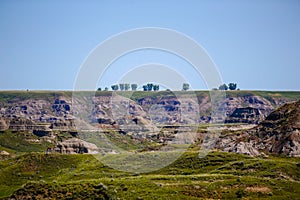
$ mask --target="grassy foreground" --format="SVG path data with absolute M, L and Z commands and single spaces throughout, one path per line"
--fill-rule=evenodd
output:
M 5 199 L 12 195 L 17 199 L 21 197 L 25 199 L 32 197 L 39 199 L 131 199 L 236 199 L 240 198 L 253 199 L 300 199 L 300 158 L 270 157 L 264 157 L 255 158 L 243 155 L 220 152 L 210 152 L 205 158 L 199 158 L 197 150 L 188 150 L 179 159 L 170 165 L 157 171 L 142 174 L 122 172 L 109 168 L 101 163 L 91 155 L 69 155 L 34 153 L 28 153 L 0 161 L 0 198 Z

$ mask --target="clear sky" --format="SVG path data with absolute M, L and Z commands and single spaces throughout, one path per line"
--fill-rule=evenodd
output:
M 159 27 L 172 29 L 188 35 L 204 47 L 215 63 L 225 83 L 236 82 L 241 89 L 276 90 L 300 90 L 299 76 L 300 72 L 300 1 L 296 0 L 234 0 L 181 1 L 167 0 L 101 0 L 97 1 L 61 0 L 25 0 L 0 0 L 0 65 L 1 69 L 0 90 L 16 89 L 45 90 L 72 90 L 79 68 L 92 50 L 100 43 L 111 36 L 130 29 L 148 27 Z M 123 71 L 149 62 L 160 63 L 171 66 L 181 73 L 185 73 L 194 89 L 207 89 L 202 81 L 185 70 L 186 64 L 176 56 L 157 51 L 133 52 L 116 62 L 99 83 L 101 87 L 109 86 L 121 78 Z

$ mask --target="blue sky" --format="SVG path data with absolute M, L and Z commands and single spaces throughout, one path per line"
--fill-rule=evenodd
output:
M 236 82 L 241 89 L 272 90 L 300 90 L 299 78 L 300 70 L 300 2 L 296 0 L 248 0 L 225 1 L 217 0 L 198 1 L 142 0 L 116 1 L 112 0 L 88 1 L 47 0 L 41 1 L 1 0 L 0 5 L 0 65 L 1 69 L 0 90 L 17 89 L 46 90 L 72 90 L 74 82 L 80 67 L 91 51 L 100 43 L 111 36 L 130 29 L 148 27 L 158 27 L 176 30 L 192 38 L 204 47 L 218 68 L 224 83 Z M 114 63 L 98 84 L 102 87 L 109 86 L 121 78 L 123 72 L 138 65 L 151 62 L 169 65 L 179 72 L 184 74 L 194 89 L 207 89 L 203 81 L 186 69 L 190 67 L 176 56 L 156 51 L 133 52 Z

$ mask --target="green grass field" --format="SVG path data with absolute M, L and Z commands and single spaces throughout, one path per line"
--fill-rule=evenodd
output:
M 91 155 L 66 155 L 56 154 L 30 153 L 0 161 L 0 197 L 4 198 L 13 194 L 35 196 L 39 199 L 46 199 L 51 197 L 71 199 L 89 198 L 94 199 L 186 199 L 235 199 L 244 197 L 250 199 L 299 199 L 300 189 L 300 158 L 268 157 L 261 157 L 255 158 L 243 155 L 220 152 L 210 152 L 205 158 L 199 158 L 198 151 L 191 149 L 183 154 L 179 159 L 170 165 L 161 169 L 151 172 L 139 174 L 119 171 L 108 167 L 104 165 Z
M 23 132 L 19 132 L 3 131 L 5 132 L 0 132 L 0 151 L 4 150 L 10 152 L 8 153 L 17 154 L 29 152 L 41 152 L 46 150 L 50 144 L 46 142 L 32 142 L 32 140 L 38 140 L 39 138 L 31 133 Z

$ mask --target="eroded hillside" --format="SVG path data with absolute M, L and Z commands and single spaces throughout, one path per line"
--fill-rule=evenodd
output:
M 183 143 L 190 143 L 192 140 L 201 140 L 202 136 L 197 134 L 202 132 L 197 128 L 199 124 L 207 124 L 212 122 L 211 115 L 211 99 L 208 91 L 190 91 L 186 92 L 180 91 L 174 92 L 170 91 L 152 92 L 145 92 L 139 91 L 131 93 L 127 92 L 123 92 L 116 94 L 108 91 L 94 92 L 82 92 L 72 96 L 72 92 L 55 92 L 23 91 L 15 92 L 7 91 L 5 92 L 0 92 L 0 131 L 25 132 L 32 133 L 34 137 L 25 136 L 27 142 L 36 143 L 40 143 L 46 141 L 58 146 L 52 147 L 52 149 L 58 152 L 94 152 L 94 149 L 85 148 L 87 149 L 78 150 L 79 146 L 86 143 L 82 141 L 73 140 L 69 141 L 65 144 L 60 142 L 73 137 L 76 137 L 79 130 L 88 130 L 90 131 L 99 130 L 121 144 L 125 142 L 133 146 L 143 143 L 156 142 L 164 144 L 168 143 L 172 140 L 176 140 L 178 130 L 188 133 L 194 134 L 193 139 L 190 139 L 185 137 Z M 222 103 L 221 112 L 225 113 L 225 117 L 222 122 L 233 124 L 239 123 L 250 124 L 256 124 L 262 122 L 273 110 L 286 103 L 300 99 L 300 92 L 269 92 L 231 91 L 226 93 L 226 97 Z M 107 144 L 98 144 L 107 147 Z M 73 150 L 68 146 L 74 146 Z
M 293 156 L 300 157 L 300 101 L 296 102 L 288 103 L 276 109 L 255 127 L 249 130 L 245 131 L 239 131 L 231 133 L 224 133 L 224 136 L 221 137 L 217 145 L 222 150 L 231 152 L 247 154 L 256 156 L 265 153 L 281 154 L 289 156 Z
M 75 99 L 76 103 L 72 105 L 72 94 L 67 92 L 0 92 L 1 105 L 0 162 L 0 199 L 82 199 L 88 197 L 92 199 L 238 199 L 297 199 L 299 195 L 299 156 L 299 117 L 300 93 L 256 92 L 237 91 L 228 93 L 224 105 L 228 124 L 209 126 L 211 106 L 209 92 L 196 92 L 197 102 L 191 101 L 189 92 L 181 92 L 181 102 L 170 92 L 138 92 L 129 99 L 124 95 L 112 100 L 111 92 L 100 92 L 93 96 Z M 199 156 L 200 148 L 198 143 L 193 144 L 176 160 L 167 166 L 154 170 L 147 160 L 142 160 L 141 167 L 153 169 L 145 173 L 134 173 L 121 171 L 106 165 L 98 160 L 94 153 L 99 151 L 99 144 L 90 143 L 77 136 L 80 125 L 84 128 L 100 129 L 110 140 L 136 157 L 143 158 L 150 153 L 162 163 L 166 161 L 165 153 L 169 150 L 168 139 L 178 135 L 178 127 L 183 127 L 183 131 L 190 132 L 191 127 L 196 127 L 195 133 L 202 139 L 201 135 L 208 127 L 222 132 L 216 147 L 226 152 L 214 149 L 203 157 Z M 193 115 L 198 112 L 192 108 L 193 102 L 200 106 L 198 118 L 193 122 L 193 117 L 180 114 L 181 104 Z M 96 140 L 101 143 L 102 150 L 106 148 L 105 137 L 101 137 Z M 114 152 L 107 158 L 116 158 L 122 154 Z M 272 153 L 287 155 L 292 157 L 272 155 Z M 158 135 L 155 135 L 155 127 L 159 127 Z M 262 153 L 271 153 L 267 157 Z M 89 123 L 85 124 L 85 118 Z
M 202 123 L 206 123 L 210 122 L 211 103 L 209 93 L 205 91 L 199 91 L 195 92 L 198 102 L 190 98 L 190 92 L 176 92 L 176 94 L 169 92 L 136 92 L 131 95 L 131 99 L 124 97 L 117 99 L 112 97 L 112 92 L 98 92 L 89 99 L 94 107 L 90 110 L 89 117 L 90 123 L 102 125 L 121 125 L 127 122 L 132 121 L 137 124 L 140 120 L 143 125 L 149 123 L 174 124 L 179 123 L 183 124 Z M 7 92 L 0 92 L 0 130 L 4 130 L 9 129 L 18 131 L 23 130 L 43 130 L 47 131 L 56 130 L 75 130 L 74 118 L 77 116 L 72 106 L 72 92 L 11 92 Z M 261 121 L 276 108 L 285 103 L 300 99 L 300 92 L 254 92 L 232 91 L 226 93 L 227 97 L 224 102 L 224 107 L 228 122 L 257 123 Z M 190 105 L 198 104 L 200 110 L 194 110 L 195 106 L 188 107 L 190 116 L 180 116 L 183 104 Z M 82 110 L 86 109 L 84 102 L 78 102 L 76 106 L 75 110 Z M 156 113 L 162 113 L 163 115 L 159 115 Z M 180 100 L 177 99 L 180 95 Z

